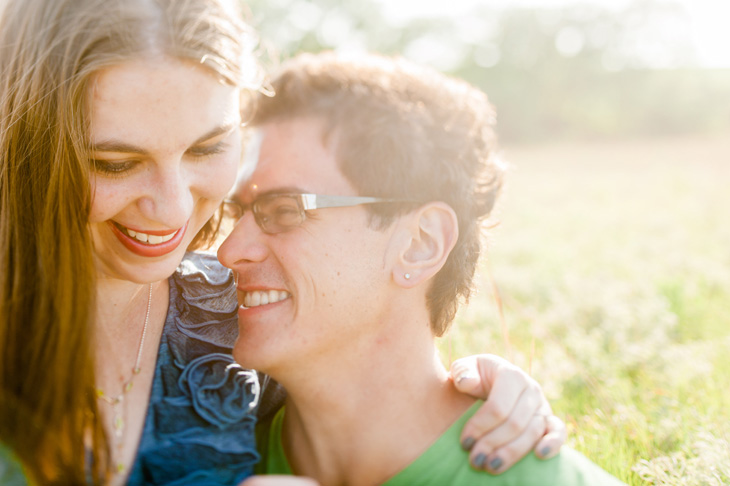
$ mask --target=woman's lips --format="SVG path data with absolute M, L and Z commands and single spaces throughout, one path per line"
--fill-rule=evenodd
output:
M 183 227 L 174 232 L 169 231 L 138 231 L 130 229 L 113 222 L 109 223 L 114 234 L 127 249 L 138 255 L 146 257 L 156 257 L 165 255 L 173 251 L 179 246 L 183 239 L 188 225 L 189 220 Z M 141 240 L 152 240 L 152 242 L 145 242 Z

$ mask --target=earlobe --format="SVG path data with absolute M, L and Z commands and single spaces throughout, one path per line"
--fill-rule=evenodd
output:
M 400 230 L 406 232 L 404 243 L 398 256 L 398 260 L 393 268 L 393 279 L 395 283 L 405 288 L 412 288 L 434 276 L 444 265 L 458 238 L 458 221 L 455 213 L 451 207 L 441 202 L 432 202 L 421 207 L 409 215 L 407 221 Z

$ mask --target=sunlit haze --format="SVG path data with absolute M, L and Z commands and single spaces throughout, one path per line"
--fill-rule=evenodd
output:
M 677 0 L 673 3 L 681 5 L 686 13 L 686 24 L 682 26 L 671 24 L 656 27 L 662 30 L 661 34 L 669 38 L 685 35 L 691 36 L 697 55 L 697 61 L 701 67 L 712 68 L 730 68 L 730 31 L 727 27 L 727 22 L 730 17 L 730 0 Z M 382 7 L 385 14 L 396 24 L 420 17 L 448 17 L 469 19 L 469 13 L 478 6 L 497 8 L 532 7 L 539 8 L 559 8 L 580 5 L 594 5 L 610 9 L 621 9 L 630 5 L 632 0 L 491 0 L 487 2 L 480 0 L 451 0 L 443 2 L 424 2 L 420 0 L 376 0 Z M 655 67 L 674 67 L 662 65 L 662 60 L 658 59 Z M 564 39 L 565 45 L 570 46 L 570 38 Z

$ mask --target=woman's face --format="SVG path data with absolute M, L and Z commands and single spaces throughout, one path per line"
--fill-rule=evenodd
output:
M 100 71 L 92 82 L 89 95 L 92 172 L 92 206 L 89 220 L 100 278 L 113 278 L 143 283 L 165 279 L 174 272 L 195 235 L 213 214 L 234 182 L 241 151 L 239 92 L 235 87 L 223 83 L 208 69 L 195 64 L 166 58 L 128 62 Z

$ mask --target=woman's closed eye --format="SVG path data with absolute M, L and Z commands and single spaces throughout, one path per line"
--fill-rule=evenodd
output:
M 105 176 L 116 177 L 121 177 L 136 167 L 139 161 L 135 160 L 128 160 L 112 161 L 100 159 L 94 159 L 91 161 L 94 171 Z
M 122 177 L 126 175 L 137 167 L 141 161 L 136 159 L 111 160 L 100 158 L 95 158 L 91 160 L 94 171 L 104 176 L 111 177 Z M 222 140 L 213 144 L 196 146 L 188 149 L 186 153 L 195 159 L 202 159 L 226 152 L 229 148 L 230 144 Z
M 192 147 L 186 152 L 194 157 L 199 158 L 207 157 L 225 152 L 229 148 L 229 144 L 222 141 L 208 146 L 204 146 Z

